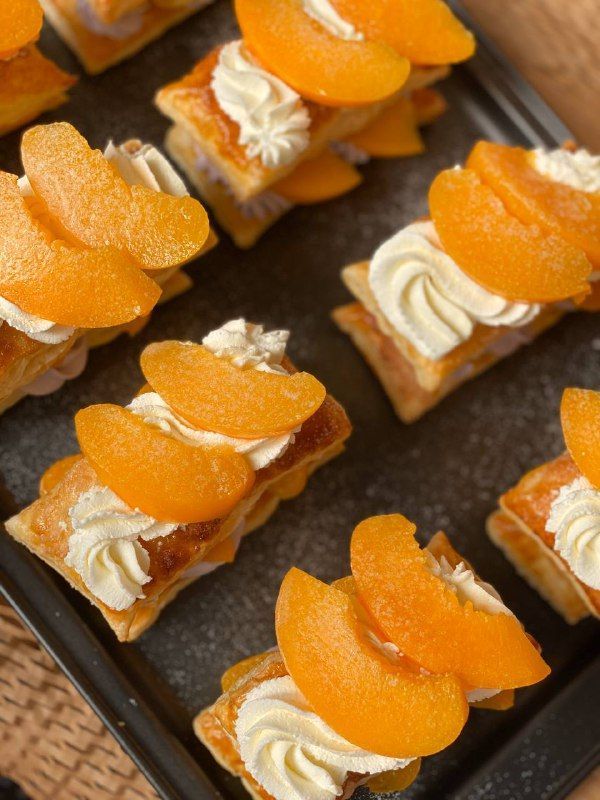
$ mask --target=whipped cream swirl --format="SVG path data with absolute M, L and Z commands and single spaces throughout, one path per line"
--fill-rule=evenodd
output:
M 470 601 L 475 610 L 494 615 L 501 614 L 512 616 L 512 612 L 506 607 L 498 593 L 492 585 L 479 579 L 472 570 L 468 569 L 462 561 L 454 569 L 443 555 L 439 561 L 428 551 L 426 551 L 430 570 L 434 575 L 444 581 L 447 587 L 453 591 L 462 605 Z
M 104 157 L 115 167 L 122 177 L 130 186 L 139 185 L 178 197 L 185 197 L 188 193 L 185 184 L 165 156 L 154 146 L 135 141 L 134 146 L 116 145 L 110 140 L 104 152 Z
M 31 339 L 46 344 L 59 344 L 70 338 L 74 333 L 74 328 L 57 324 L 51 321 L 40 318 L 21 309 L 15 304 L 0 296 L 0 327 L 4 321 L 11 327 L 24 333 Z
M 600 192 L 600 156 L 590 154 L 586 149 L 579 149 L 574 152 L 563 149 L 559 149 L 549 152 L 542 149 L 537 149 L 532 152 L 533 165 L 537 172 L 552 180 L 566 185 L 581 191 L 593 193 Z
M 576 478 L 571 484 L 562 487 L 552 503 L 549 516 L 545 526 L 547 531 L 555 534 L 554 548 L 567 562 L 575 575 L 585 584 L 595 590 L 600 590 L 600 490 L 596 488 L 584 477 Z
M 443 249 L 433 223 L 428 221 L 411 224 L 388 240 L 375 252 L 369 268 L 369 284 L 383 314 L 395 330 L 409 341 L 423 355 L 433 360 L 439 359 L 470 338 L 476 323 L 492 326 L 518 327 L 528 324 L 540 311 L 540 305 L 513 302 L 490 292 L 469 278 Z
M 228 445 L 247 458 L 252 468 L 256 471 L 262 469 L 281 456 L 294 440 L 294 431 L 270 438 L 252 439 L 234 438 L 217 433 L 194 428 L 171 408 L 158 393 L 148 392 L 136 397 L 127 408 L 142 418 L 146 423 L 158 428 L 164 433 L 191 446 L 212 447 L 223 445 Z
M 203 338 L 202 344 L 216 356 L 230 360 L 238 368 L 252 367 L 287 375 L 287 372 L 281 365 L 289 336 L 289 330 L 277 330 L 265 332 L 263 326 L 246 322 L 242 317 L 228 322 L 221 327 L 212 331 Z
M 267 168 L 275 168 L 291 163 L 308 146 L 310 117 L 298 94 L 278 78 L 251 61 L 242 51 L 241 41 L 235 41 L 224 46 L 221 50 L 217 66 L 213 72 L 211 84 L 215 97 L 222 111 L 240 127 L 238 142 L 244 146 L 250 158 L 258 157 Z
M 90 592 L 111 609 L 119 611 L 129 608 L 136 600 L 144 597 L 142 586 L 152 580 L 148 574 L 150 557 L 137 538 L 147 541 L 170 534 L 179 527 L 177 523 L 160 522 L 137 509 L 132 509 L 107 487 L 96 486 L 81 495 L 69 512 L 73 532 L 68 541 L 68 552 L 64 562 L 77 572 Z
M 335 36 L 341 39 L 349 41 L 360 41 L 364 40 L 364 34 L 358 31 L 353 24 L 344 19 L 337 11 L 329 0 L 303 0 L 303 7 L 305 12 Z
M 249 692 L 239 710 L 235 728 L 241 756 L 247 770 L 276 800 L 333 800 L 341 795 L 349 773 L 374 774 L 407 766 L 412 759 L 396 759 L 374 754 L 355 746 L 336 733 L 313 712 L 290 676 L 263 681 Z

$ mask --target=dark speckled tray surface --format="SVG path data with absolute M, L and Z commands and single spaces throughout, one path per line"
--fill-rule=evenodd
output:
M 137 359 L 145 343 L 166 338 L 199 339 L 210 329 L 237 315 L 292 330 L 289 353 L 298 364 L 316 374 L 345 406 L 356 428 L 344 455 L 316 474 L 302 496 L 285 504 L 268 524 L 243 543 L 237 562 L 190 586 L 134 645 L 118 645 L 87 603 L 5 537 L 0 537 L 0 570 L 5 592 L 166 798 L 245 797 L 237 781 L 225 776 L 191 734 L 191 716 L 218 696 L 220 674 L 234 661 L 274 644 L 273 609 L 281 579 L 292 563 L 327 581 L 348 573 L 348 540 L 354 524 L 372 514 L 400 511 L 418 523 L 423 540 L 441 527 L 502 595 L 541 644 L 554 673 L 543 685 L 519 692 L 516 708 L 503 714 L 475 711 L 456 745 L 426 762 L 420 777 L 404 800 L 559 798 L 598 757 L 600 681 L 598 634 L 592 621 L 569 627 L 522 581 L 484 535 L 484 521 L 499 494 L 529 468 L 559 453 L 563 447 L 557 407 L 564 386 L 599 387 L 600 339 L 595 317 L 574 314 L 541 338 L 452 396 L 410 428 L 398 423 L 378 383 L 352 345 L 331 323 L 329 311 L 349 298 L 338 277 L 341 266 L 368 256 L 381 240 L 425 211 L 427 186 L 437 171 L 462 160 L 476 139 L 485 136 L 523 144 L 552 143 L 561 135 L 560 124 L 518 111 L 519 102 L 528 105 L 528 91 L 499 93 L 486 64 L 478 79 L 462 68 L 444 85 L 451 111 L 426 133 L 427 154 L 414 159 L 374 162 L 364 168 L 365 184 L 337 202 L 292 211 L 250 252 L 237 251 L 224 235 L 219 247 L 190 268 L 196 287 L 156 312 L 148 326 L 136 339 L 123 338 L 92 353 L 86 373 L 54 396 L 26 400 L 0 418 L 0 474 L 19 508 L 34 499 L 40 473 L 54 460 L 76 450 L 72 419 L 77 409 L 93 402 L 127 402 L 142 381 Z M 229 4 L 221 0 L 122 65 L 96 78 L 82 77 L 68 104 L 47 118 L 72 121 L 95 146 L 135 136 L 160 145 L 169 122 L 151 106 L 155 89 L 185 72 L 209 47 L 237 33 Z M 41 47 L 69 70 L 80 72 L 77 63 L 50 30 L 45 30 Z M 0 168 L 19 173 L 18 133 L 0 140 Z M 9 513 L 9 495 L 1 510 Z

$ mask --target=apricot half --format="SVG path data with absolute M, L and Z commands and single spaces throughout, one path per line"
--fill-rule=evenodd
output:
M 369 104 L 386 99 L 397 92 L 405 82 L 410 72 L 410 62 L 382 41 L 357 41 L 338 38 L 305 12 L 303 0 L 235 0 L 235 11 L 246 45 L 255 54 L 265 67 L 306 98 L 325 105 L 342 106 L 353 106 Z
M 230 436 L 251 439 L 280 435 L 297 427 L 316 412 L 323 402 L 326 394 L 324 386 L 310 374 L 301 372 L 289 376 L 265 372 L 252 368 L 240 369 L 226 359 L 218 357 L 201 345 L 175 341 L 150 344 L 143 352 L 140 361 L 145 378 L 162 398 L 180 414 L 198 428 Z
M 102 404 L 88 407 L 78 412 L 75 418 L 76 433 L 81 449 L 102 482 L 110 488 L 126 503 L 161 521 L 170 521 L 184 524 L 211 520 L 225 516 L 253 486 L 254 474 L 244 458 L 236 453 L 231 447 L 222 446 L 211 448 L 191 447 L 159 431 L 125 408 L 110 404 Z
M 295 568 L 288 572 L 281 586 L 276 608 L 276 630 L 278 643 L 286 668 L 314 711 L 337 733 L 355 745 L 377 754 L 398 758 L 426 755 L 440 751 L 457 738 L 467 718 L 468 710 L 462 687 L 453 675 L 424 675 L 393 663 L 370 644 L 356 614 L 351 598 L 345 593 L 326 585 Z
M 475 608 L 470 600 L 462 604 L 455 592 L 431 570 L 426 552 L 420 549 L 415 537 L 415 526 L 400 514 L 369 518 L 356 527 L 351 542 L 351 565 L 360 598 L 386 635 L 404 653 L 432 673 L 451 673 L 459 677 L 465 688 L 514 688 L 538 682 L 550 672 L 515 616 L 507 613 L 489 613 Z
M 141 186 L 129 186 L 98 150 L 92 150 L 83 136 L 69 123 L 54 123 L 49 125 L 36 126 L 26 131 L 22 140 L 22 158 L 26 173 L 36 194 L 43 199 L 49 211 L 76 240 L 90 247 L 109 245 L 127 251 L 144 270 L 162 269 L 182 264 L 198 254 L 206 241 L 209 230 L 208 218 L 201 204 L 189 196 L 176 197 Z
M 596 268 L 600 268 L 600 194 L 584 192 L 548 178 L 537 171 L 532 164 L 532 154 L 523 148 L 483 141 L 476 143 L 465 166 L 476 171 L 484 182 L 489 185 L 500 198 L 511 213 L 525 223 L 534 223 L 546 230 L 558 234 L 575 246 L 583 250 Z
M 386 109 L 367 127 L 345 140 L 373 157 L 381 157 L 385 158 L 415 155 L 423 152 L 425 148 L 418 126 L 415 110 L 411 101 L 408 97 L 403 97 Z
M 369 39 L 385 42 L 413 63 L 423 65 L 436 65 L 460 62 L 472 56 L 475 49 L 475 39 L 472 33 L 466 29 L 442 0 L 377 0 L 332 0 L 332 4 L 344 20 L 351 23 Z
M 433 123 L 437 119 L 447 110 L 448 104 L 443 95 L 437 90 L 431 87 L 423 87 L 412 92 L 410 97 L 415 113 L 418 125 L 423 126 Z
M 125 323 L 150 312 L 160 296 L 160 289 L 155 282 L 145 275 L 128 255 L 107 247 L 92 250 L 72 246 L 55 238 L 53 232 L 36 219 L 19 191 L 16 176 L 0 171 L 0 295 L 29 313 L 61 325 L 85 328 L 107 327 Z
M 595 487 L 600 488 L 600 392 L 576 388 L 566 388 L 563 394 L 561 404 L 561 419 L 563 434 L 567 448 L 573 460 L 582 473 Z
M 526 225 L 511 214 L 490 187 L 482 183 L 477 173 L 469 169 L 452 169 L 441 172 L 432 183 L 429 194 L 430 212 L 444 248 L 464 272 L 485 288 L 510 300 L 529 302 L 552 302 L 589 292 L 590 288 L 587 280 L 591 272 L 591 266 L 584 253 L 561 237 L 543 232 L 537 225 Z
M 359 171 L 353 166 L 335 154 L 327 148 L 320 156 L 301 162 L 292 173 L 274 184 L 271 189 L 291 202 L 298 204 L 311 204 L 323 202 L 347 193 L 361 183 L 362 177 Z
M 38 39 L 43 23 L 43 13 L 38 0 L 6 0 L 0 4 L 0 60 L 9 59 L 15 55 L 28 44 Z
M 66 475 L 74 464 L 81 460 L 81 454 L 74 454 L 63 458 L 53 463 L 43 474 L 40 480 L 39 487 L 40 495 L 42 496 L 50 492 Z

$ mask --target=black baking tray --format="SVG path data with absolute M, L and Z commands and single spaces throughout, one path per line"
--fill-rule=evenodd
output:
M 375 161 L 363 168 L 364 185 L 339 201 L 292 211 L 249 252 L 237 251 L 224 235 L 218 248 L 191 267 L 195 289 L 156 311 L 149 326 L 134 340 L 123 338 L 93 353 L 86 373 L 52 397 L 27 399 L 0 418 L 1 517 L 35 499 L 39 475 L 53 460 L 76 450 L 72 419 L 76 409 L 93 402 L 126 402 L 141 384 L 137 358 L 146 342 L 167 338 L 200 339 L 208 330 L 237 315 L 292 330 L 289 353 L 297 363 L 318 375 L 345 406 L 356 428 L 345 454 L 317 473 L 302 496 L 283 505 L 270 522 L 244 542 L 236 562 L 204 578 L 183 592 L 139 642 L 119 645 L 94 609 L 50 570 L 5 535 L 0 536 L 0 580 L 2 592 L 165 799 L 247 798 L 239 782 L 224 772 L 196 740 L 191 729 L 192 715 L 217 697 L 221 672 L 238 659 L 274 645 L 273 609 L 281 579 L 292 564 L 328 581 L 348 573 L 348 540 L 354 524 L 371 514 L 401 511 L 417 522 L 423 539 L 443 527 L 456 545 L 499 590 L 541 645 L 554 672 L 543 684 L 519 692 L 516 708 L 504 713 L 474 711 L 459 740 L 445 752 L 426 760 L 419 780 L 402 797 L 406 800 L 546 800 L 562 798 L 600 759 L 600 639 L 595 622 L 569 627 L 517 575 L 484 534 L 484 523 L 499 494 L 527 469 L 559 453 L 563 445 L 558 415 L 560 394 L 566 385 L 599 387 L 600 347 L 597 318 L 574 314 L 530 346 L 455 393 L 418 423 L 407 428 L 395 418 L 382 390 L 353 346 L 331 323 L 329 310 L 349 299 L 338 277 L 341 266 L 368 256 L 382 239 L 425 211 L 427 186 L 438 170 L 461 161 L 477 138 L 484 137 L 531 146 L 556 146 L 569 136 L 568 130 L 498 54 L 481 39 L 477 58 L 456 70 L 444 87 L 451 111 L 425 133 L 427 154 L 409 160 Z M 160 145 L 169 123 L 151 105 L 156 88 L 186 72 L 211 46 L 237 34 L 230 3 L 219 1 L 123 64 L 95 78 L 81 77 L 69 104 L 44 119 L 69 119 L 97 146 L 134 136 Z M 49 29 L 43 30 L 42 49 L 71 71 L 79 71 L 77 62 Z M 0 168 L 19 173 L 18 133 L 0 139 Z

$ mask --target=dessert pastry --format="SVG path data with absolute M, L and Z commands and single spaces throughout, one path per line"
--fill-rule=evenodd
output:
M 500 497 L 498 510 L 491 514 L 487 523 L 488 535 L 514 565 L 518 571 L 567 622 L 572 624 L 589 615 L 600 618 L 600 414 L 600 392 L 570 388 L 564 391 L 561 406 L 561 421 L 567 452 L 527 473 L 517 484 Z
M 407 225 L 380 246 L 370 260 L 347 266 L 341 276 L 356 302 L 334 309 L 333 319 L 349 335 L 381 381 L 400 419 L 412 423 L 453 390 L 533 339 L 569 311 L 583 308 L 591 311 L 600 309 L 600 158 L 581 150 L 534 151 L 481 141 L 473 149 L 464 168 L 447 169 L 435 178 L 429 192 L 430 216 Z
M 213 0 L 40 0 L 48 19 L 65 42 L 77 56 L 88 73 L 97 74 L 135 54 L 168 30 L 208 5 Z
M 157 107 L 175 123 L 167 134 L 166 148 L 214 211 L 217 220 L 240 247 L 251 247 L 263 232 L 295 204 L 315 204 L 351 191 L 362 179 L 356 165 L 375 157 L 396 157 L 421 153 L 424 148 L 418 126 L 431 122 L 446 108 L 442 97 L 428 87 L 448 74 L 450 64 L 470 57 L 475 41 L 440 0 L 420 0 L 409 10 L 384 0 L 368 3 L 369 11 L 339 0 L 237 0 L 235 7 L 243 38 L 217 47 L 181 79 L 162 88 L 156 95 Z
M 303 491 L 308 477 L 320 466 L 341 452 L 351 429 L 346 413 L 311 374 L 297 371 L 285 354 L 288 331 L 268 332 L 239 318 L 208 334 L 201 345 L 172 341 L 149 345 L 141 355 L 141 368 L 148 383 L 126 408 L 108 404 L 86 407 L 75 416 L 76 433 L 83 454 L 53 465 L 42 479 L 40 499 L 6 523 L 7 530 L 68 580 L 98 608 L 121 641 L 132 641 L 151 625 L 165 605 L 188 583 L 234 557 L 241 537 L 267 521 L 280 502 Z
M 220 764 L 241 779 L 252 796 L 261 800 L 333 800 L 337 797 L 349 798 L 356 787 L 365 784 L 376 793 L 400 792 L 418 775 L 420 758 L 441 751 L 458 737 L 468 717 L 468 703 L 500 709 L 511 706 L 515 688 L 540 682 L 550 671 L 530 638 L 490 584 L 484 583 L 454 550 L 443 533 L 438 533 L 422 551 L 414 538 L 415 526 L 399 514 L 368 519 L 355 528 L 351 544 L 352 576 L 327 586 L 296 568 L 287 573 L 279 593 L 275 617 L 278 648 L 250 658 L 229 669 L 222 678 L 222 696 L 194 719 L 195 732 Z
M 48 394 L 83 372 L 88 347 L 102 344 L 125 332 L 133 336 L 144 326 L 154 305 L 176 296 L 192 284 L 180 266 L 212 245 L 206 213 L 200 204 L 188 196 L 184 185 L 166 159 L 154 147 L 132 140 L 116 147 L 111 141 L 103 153 L 91 150 L 85 139 L 67 122 L 29 128 L 22 139 L 23 178 L 0 172 L 0 413 L 28 394 Z
M 67 101 L 67 90 L 74 84 L 76 79 L 62 70 L 54 63 L 42 55 L 36 45 L 43 22 L 43 15 L 38 0 L 8 0 L 0 5 L 0 136 L 32 120 L 45 111 L 56 108 Z

